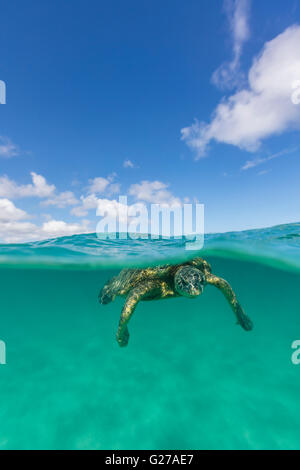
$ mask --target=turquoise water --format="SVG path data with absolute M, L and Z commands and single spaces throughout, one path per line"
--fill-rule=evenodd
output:
M 29 244 L 0 246 L 1 317 L 0 338 L 6 345 L 6 365 L 0 365 L 0 448 L 5 449 L 300 449 L 300 409 L 298 402 L 300 387 L 300 367 L 291 363 L 291 343 L 300 337 L 300 224 L 290 224 L 261 230 L 206 236 L 205 248 L 199 252 L 185 251 L 184 240 L 98 240 L 95 235 L 83 235 Z M 154 302 L 142 302 L 138 307 L 130 324 L 130 341 L 127 348 L 120 348 L 114 340 L 123 299 L 105 306 L 99 305 L 97 299 L 98 291 L 106 281 L 124 267 L 180 261 L 198 255 L 205 257 L 211 264 L 214 272 L 230 282 L 246 312 L 254 322 L 254 331 L 246 332 L 236 325 L 231 311 L 221 293 L 209 285 L 202 296 L 194 300 L 179 298 Z

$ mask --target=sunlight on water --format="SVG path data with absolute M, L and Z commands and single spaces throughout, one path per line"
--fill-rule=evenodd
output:
M 298 399 L 300 384 L 300 367 L 291 363 L 292 341 L 300 339 L 299 256 L 300 224 L 292 224 L 264 230 L 207 236 L 204 250 L 199 253 L 185 252 L 183 240 L 133 241 L 100 241 L 92 234 L 30 244 L 1 246 L 1 312 L 0 339 L 6 343 L 6 365 L 0 365 L 0 448 L 5 449 L 225 449 L 299 449 L 300 417 Z M 211 264 L 214 272 L 230 282 L 245 310 L 254 322 L 254 330 L 246 333 L 238 326 L 226 301 L 214 287 L 208 286 L 202 296 L 194 300 L 182 298 L 153 302 L 142 302 L 138 307 L 130 324 L 130 341 L 127 348 L 119 348 L 115 336 L 123 300 L 119 299 L 107 306 L 99 305 L 97 295 L 104 283 L 126 265 L 136 265 L 179 260 L 196 255 L 205 256 Z

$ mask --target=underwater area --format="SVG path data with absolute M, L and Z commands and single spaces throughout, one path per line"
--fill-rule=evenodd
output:
M 6 364 L 0 365 L 0 449 L 300 449 L 300 366 L 292 363 L 292 343 L 300 338 L 300 224 L 289 224 L 266 229 L 206 236 L 204 247 L 201 251 L 186 251 L 184 240 L 99 240 L 95 234 L 74 236 L 39 242 L 0 246 L 1 317 L 0 338 L 6 344 Z M 245 332 L 236 322 L 231 309 L 219 290 L 208 285 L 201 296 L 195 299 L 180 298 L 139 303 L 129 325 L 130 339 L 127 348 L 120 348 L 115 338 L 124 299 L 118 298 L 108 305 L 99 305 L 98 294 L 105 282 L 125 267 L 137 267 L 180 262 L 196 256 L 204 257 L 211 264 L 213 273 L 226 279 L 231 285 L 245 311 L 254 323 L 253 331 Z

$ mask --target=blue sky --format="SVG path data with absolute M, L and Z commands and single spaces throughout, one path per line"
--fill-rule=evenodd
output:
M 203 2 L 198 0 L 130 1 L 23 1 L 4 2 L 1 8 L 0 47 L 0 79 L 6 83 L 6 104 L 0 104 L 0 239 L 6 241 L 18 241 L 96 230 L 96 206 L 111 207 L 121 194 L 128 195 L 129 202 L 180 202 L 197 200 L 205 205 L 206 231 L 212 232 L 247 229 L 300 220 L 299 175 L 299 150 L 300 108 L 297 96 L 300 76 L 300 5 L 294 0 L 264 2 L 240 0 Z M 292 103 L 293 90 L 297 97 Z

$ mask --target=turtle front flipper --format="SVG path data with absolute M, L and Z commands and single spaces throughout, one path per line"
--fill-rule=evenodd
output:
M 148 280 L 140 283 L 134 288 L 130 291 L 125 302 L 121 315 L 118 329 L 117 334 L 117 340 L 118 344 L 122 347 L 127 346 L 129 339 L 129 333 L 127 325 L 139 301 L 144 299 L 144 298 L 152 295 L 155 296 L 161 291 L 161 282 L 158 280 Z
M 227 300 L 236 317 L 237 322 L 244 330 L 249 331 L 253 329 L 253 325 L 252 320 L 248 317 L 239 303 L 234 292 L 229 283 L 225 280 L 221 278 L 210 273 L 206 273 L 206 283 L 213 285 L 219 289 L 223 294 Z

